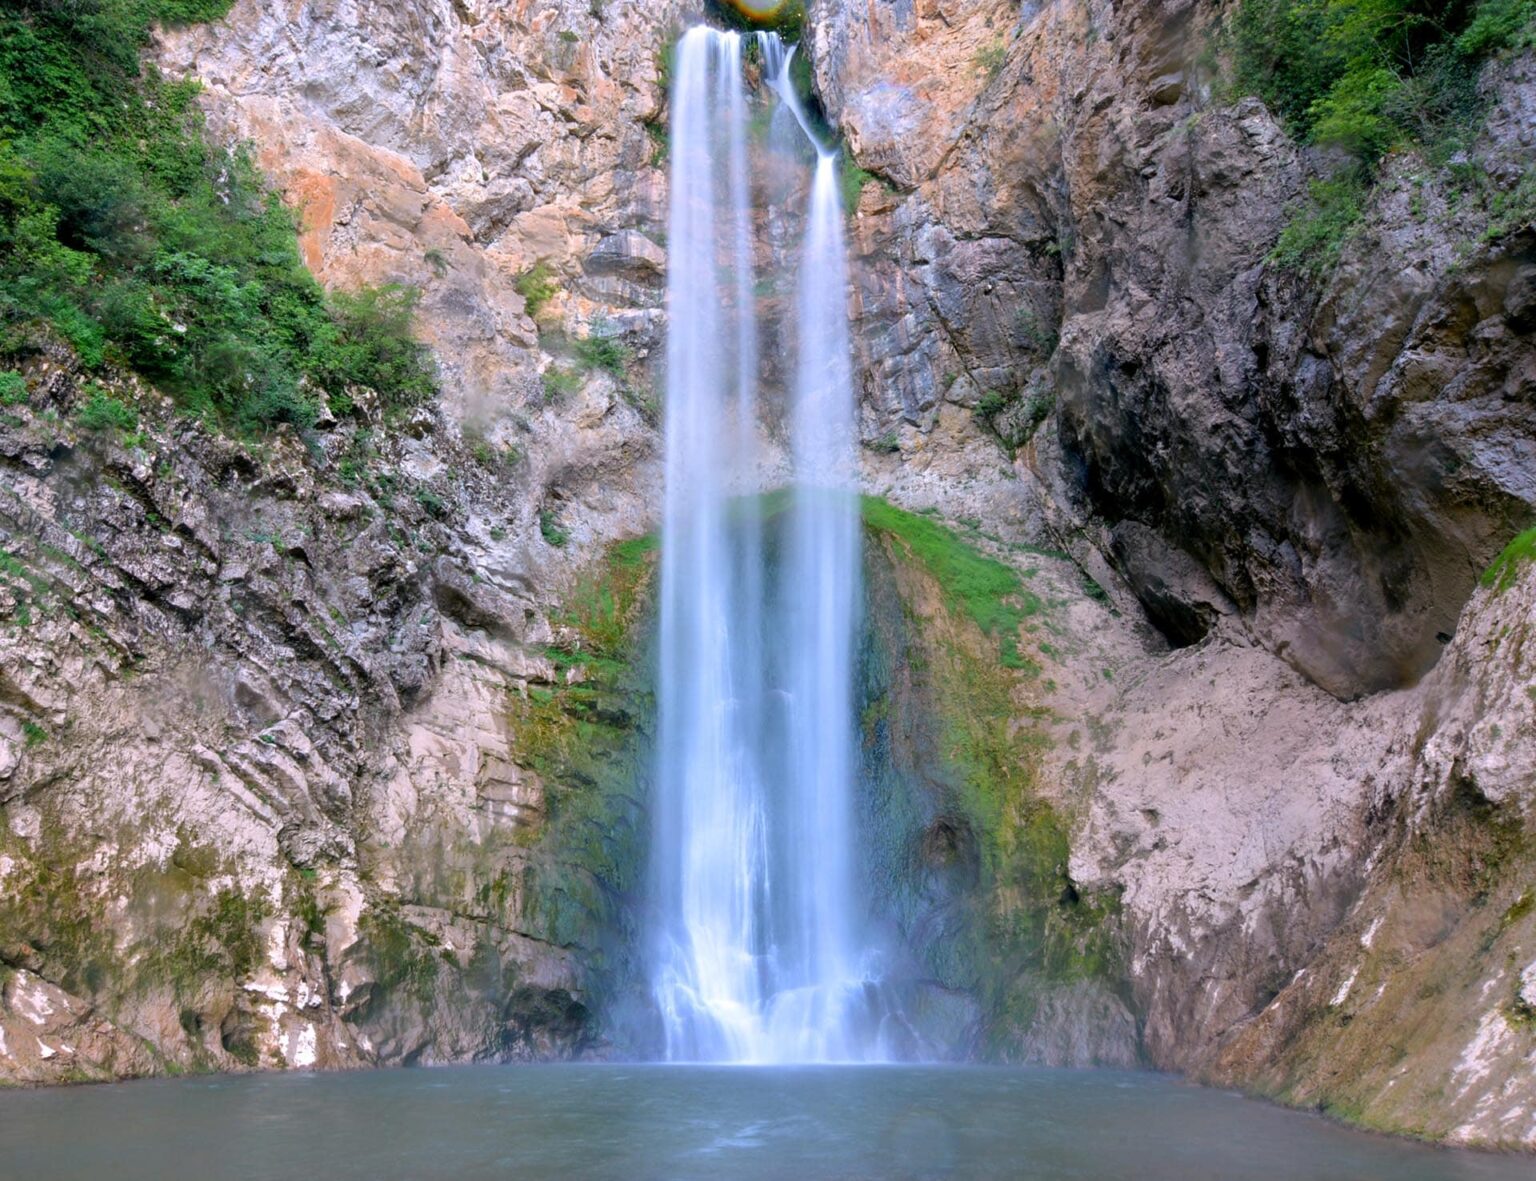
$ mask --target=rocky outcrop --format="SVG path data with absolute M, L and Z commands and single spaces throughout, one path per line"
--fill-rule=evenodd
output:
M 46 348 L 28 364 L 29 402 L 10 410 L 0 431 L 5 548 L 0 663 L 0 1070 L 12 1080 L 51 1081 L 196 1068 L 351 1065 L 574 1053 L 591 1043 L 589 952 L 601 946 L 606 916 L 548 918 L 564 878 L 593 875 L 593 865 L 551 833 L 545 782 L 517 762 L 515 703 L 562 681 L 549 653 L 565 642 L 531 590 L 520 506 L 499 496 L 505 481 L 428 414 L 404 432 L 335 427 L 310 443 L 280 437 L 254 451 L 172 414 L 169 403 L 129 383 L 119 392 L 141 410 L 136 434 L 84 430 L 73 418 L 80 382 L 67 351 Z
M 1533 345 L 1524 307 L 1536 239 L 1452 194 L 1450 180 L 1411 155 L 1390 160 L 1358 234 L 1321 288 L 1279 269 L 1268 256 L 1317 162 L 1258 101 L 1222 96 L 1209 37 L 1222 7 L 1184 2 L 1011 4 L 980 0 L 878 6 L 822 0 L 810 34 L 819 90 L 861 164 L 872 171 L 855 219 L 859 335 L 871 480 L 907 503 L 935 505 L 1007 540 L 1057 539 L 1129 611 L 1144 611 L 1173 652 L 1099 623 L 1124 646 L 1111 683 L 1062 671 L 1051 703 L 1067 727 L 1045 774 L 1078 817 L 1070 878 L 1080 889 L 1120 895 L 1131 1000 L 1147 1060 L 1395 1129 L 1471 1142 L 1535 1145 L 1527 1083 L 1534 1043 L 1517 995 L 1532 939 L 1521 900 L 1536 782 L 1522 752 L 1533 725 L 1520 646 L 1523 589 L 1473 595 L 1479 573 L 1536 511 Z M 1483 80 L 1492 112 L 1470 159 L 1508 193 L 1531 165 L 1529 56 L 1490 65 Z M 1050 1042 L 1053 1017 L 1042 1012 L 1034 1036 Z
M 1061 529 L 1092 520 L 1093 538 L 1177 644 L 1215 623 L 1204 588 L 1171 616 L 1166 584 L 1192 564 L 1203 568 L 1254 638 L 1339 697 L 1413 682 L 1433 664 L 1479 572 L 1536 509 L 1531 479 L 1533 347 L 1523 317 L 1536 243 L 1524 230 L 1483 239 L 1489 215 L 1457 206 L 1445 180 L 1411 157 L 1392 162 L 1361 233 L 1322 292 L 1265 262 L 1312 165 L 1259 102 L 1214 99 L 1214 61 L 1204 52 L 1220 7 L 1189 2 L 1009 4 L 986 0 L 876 7 L 828 0 L 818 6 L 812 41 L 821 90 L 859 160 L 896 192 L 865 191 L 857 239 L 866 264 L 858 295 L 872 440 L 894 430 L 914 453 L 949 405 L 980 407 L 989 428 L 1015 447 L 1025 424 L 1056 409 L 1025 461 L 1044 484 Z M 1484 81 L 1496 111 L 1473 152 L 1477 165 L 1508 188 L 1530 167 L 1533 144 L 1518 113 L 1531 104 L 1533 65 L 1524 58 L 1491 67 Z M 1167 561 L 1152 565 L 1117 542 L 1127 528 L 1157 533 Z

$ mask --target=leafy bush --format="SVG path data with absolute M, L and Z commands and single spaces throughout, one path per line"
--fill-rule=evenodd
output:
M 320 393 L 341 393 L 347 383 L 372 385 L 390 405 L 419 399 L 433 389 L 431 370 L 408 331 L 413 301 L 394 290 L 328 300 L 299 257 L 294 217 L 267 187 L 246 151 L 215 148 L 206 138 L 193 84 L 168 81 L 138 62 L 152 21 L 189 22 L 223 16 L 230 0 L 0 0 L 0 352 L 19 348 L 28 323 L 45 322 L 72 344 L 88 369 L 112 362 L 132 367 L 174 396 L 181 406 L 242 430 L 258 430 L 284 421 L 306 426 L 315 419 Z
M 132 407 L 108 393 L 98 385 L 91 385 L 89 389 L 89 396 L 76 413 L 77 420 L 83 428 L 93 431 L 116 430 L 130 433 L 138 427 L 138 414 Z
M 1476 85 L 1482 61 L 1494 53 L 1536 43 L 1536 0 L 1240 0 L 1229 27 L 1236 86 L 1260 97 L 1306 142 L 1344 150 L 1354 161 L 1313 186 L 1271 255 L 1275 261 L 1318 277 L 1332 268 L 1362 209 L 1379 158 L 1395 148 L 1415 145 L 1441 161 L 1452 157 L 1478 123 L 1485 102 Z
M 25 380 L 19 373 L 8 371 L 0 372 L 0 405 L 7 406 L 20 405 L 28 400 L 28 390 Z
M 562 548 L 569 543 L 569 532 L 561 526 L 555 513 L 547 509 L 540 512 L 539 527 L 541 535 L 548 544 L 557 548 Z
M 598 369 L 621 376 L 630 357 L 630 350 L 616 338 L 605 336 L 590 336 L 576 341 L 573 346 L 577 361 L 582 368 L 588 370 Z
M 539 261 L 529 270 L 518 277 L 514 284 L 515 290 L 524 297 L 527 314 L 536 319 L 541 310 L 559 290 L 549 266 L 544 261 Z
M 1264 99 L 1305 140 L 1344 147 L 1368 164 L 1402 141 L 1425 143 L 1476 114 L 1475 75 L 1482 59 L 1503 49 L 1530 43 L 1536 28 L 1536 0 L 1280 0 L 1239 0 L 1230 28 L 1237 87 Z

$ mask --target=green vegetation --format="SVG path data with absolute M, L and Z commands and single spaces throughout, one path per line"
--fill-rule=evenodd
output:
M 539 518 L 539 525 L 540 533 L 546 543 L 561 549 L 569 543 L 569 532 L 561 525 L 555 512 L 549 509 L 541 510 Z
M 983 1035 L 985 1052 L 1005 1059 L 1015 1053 L 1053 989 L 1086 986 L 1117 990 L 1122 978 L 1117 918 L 1120 902 L 1113 892 L 1086 894 L 1070 880 L 1069 818 L 1041 792 L 1042 761 L 1049 746 L 1048 712 L 1024 699 L 1028 682 L 993 656 L 990 644 L 970 626 L 1018 577 L 987 568 L 993 563 L 926 518 L 902 513 L 893 529 L 882 529 L 886 506 L 866 500 L 866 522 L 887 536 L 886 552 L 930 580 L 944 611 L 934 616 L 910 574 L 897 578 L 905 621 L 898 632 L 904 647 L 887 658 L 904 673 L 863 710 L 865 746 L 877 752 L 898 733 L 922 758 L 921 800 L 940 792 L 936 809 L 921 807 L 896 825 L 924 824 L 923 858 L 930 871 L 945 872 L 951 865 L 965 883 L 936 936 L 921 949 L 937 980 L 977 996 L 989 1021 Z M 910 872 L 901 844 L 882 851 L 898 878 Z M 890 782 L 881 791 L 899 810 L 910 787 Z M 919 895 L 907 901 L 920 915 L 931 902 Z
M 1270 256 L 1272 262 L 1319 278 L 1330 272 L 1339 260 L 1350 233 L 1363 215 L 1365 201 L 1369 191 L 1368 178 L 1357 169 L 1348 169 L 1339 177 L 1310 181 L 1308 203 L 1284 228 Z
M 756 11 L 770 8 L 768 0 L 752 0 L 745 4 L 734 3 L 730 0 L 707 0 L 706 7 L 708 14 L 724 27 L 745 30 L 759 30 L 776 32 L 788 42 L 798 42 L 803 36 L 806 14 L 805 0 L 782 0 L 768 11 Z
M 1519 577 L 1522 566 L 1536 561 L 1536 527 L 1521 533 L 1514 538 L 1482 576 L 1480 582 L 1483 587 L 1492 589 L 1496 594 L 1500 594 L 1512 587 Z
M 630 350 L 618 339 L 608 336 L 588 336 L 574 342 L 573 349 L 578 365 L 587 370 L 602 370 L 621 377 L 631 356 Z
M 169 82 L 138 62 L 152 22 L 195 22 L 224 14 L 228 0 L 6 0 L 0 7 L 0 355 L 26 349 L 32 325 L 45 324 L 71 344 L 86 367 L 129 366 L 174 396 L 181 407 L 239 431 L 257 431 L 285 422 L 304 427 L 315 421 L 321 396 L 344 400 L 349 384 L 374 388 L 388 410 L 429 396 L 435 385 L 425 352 L 408 336 L 412 295 L 392 289 L 329 300 L 300 261 L 294 217 L 265 185 L 246 151 L 216 148 L 208 142 L 191 83 Z
M 37 723 L 27 719 L 22 726 L 24 743 L 27 749 L 35 748 L 45 742 L 49 736 L 46 729 Z
M 112 430 L 126 432 L 136 431 L 138 424 L 138 414 L 134 409 L 109 393 L 98 385 L 91 384 L 86 387 L 87 397 L 76 413 L 77 420 L 83 429 L 100 432 Z
M 580 374 L 572 368 L 553 363 L 542 376 L 542 382 L 546 404 L 556 404 L 580 390 L 582 385 Z
M 966 614 L 986 635 L 999 640 L 1002 664 L 1009 669 L 1029 669 L 1035 667 L 1018 649 L 1018 632 L 1026 620 L 1042 611 L 1042 601 L 1024 586 L 1019 574 L 1008 566 L 977 551 L 953 531 L 929 518 L 902 510 L 877 497 L 862 497 L 862 514 L 866 527 L 894 538 L 937 581 L 950 605 Z
M 988 391 L 979 399 L 975 409 L 976 417 L 995 434 L 1012 455 L 1014 449 L 1028 442 L 1055 407 L 1056 395 L 1052 388 L 1031 388 L 1028 392 L 1012 391 Z
M 876 179 L 874 175 L 861 167 L 855 162 L 845 145 L 839 156 L 839 179 L 842 202 L 845 213 L 851 216 L 857 209 L 864 187 Z
M 1006 43 L 1002 37 L 998 37 L 994 41 L 978 50 L 973 58 L 973 64 L 985 77 L 989 84 L 998 77 L 1006 63 L 1007 49 Z
M 524 297 L 527 314 L 536 319 L 543 308 L 558 292 L 559 288 L 552 271 L 546 262 L 541 260 L 517 278 L 514 285 L 516 291 Z
M 1379 159 L 1397 148 L 1420 148 L 1436 163 L 1451 158 L 1479 123 L 1486 99 L 1476 89 L 1482 62 L 1500 51 L 1536 44 L 1536 0 L 1457 0 L 1449 4 L 1426 0 L 1240 0 L 1229 29 L 1236 89 L 1262 97 L 1302 141 L 1343 151 L 1349 162 L 1312 186 L 1307 200 L 1275 249 L 1273 260 L 1316 276 L 1329 271 L 1360 216 Z
M 553 686 L 533 686 L 510 703 L 516 760 L 542 777 L 547 813 L 537 825 L 519 834 L 519 841 L 530 848 L 529 869 L 521 892 L 527 928 L 564 945 L 581 940 L 591 946 L 600 932 L 619 920 L 615 902 L 638 885 L 645 824 L 635 785 L 643 778 L 634 734 L 642 713 L 649 711 L 648 687 L 634 667 L 637 625 L 647 608 L 654 569 L 655 538 L 643 537 L 611 545 L 602 559 L 583 573 L 552 621 L 559 625 L 560 643 L 548 651 L 561 675 Z
M 24 378 L 18 373 L 11 371 L 0 372 L 0 406 L 14 406 L 22 404 L 28 400 L 29 392 Z

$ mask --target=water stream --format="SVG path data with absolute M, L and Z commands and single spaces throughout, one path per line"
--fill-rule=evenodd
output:
M 755 274 L 757 213 L 750 176 L 749 108 L 742 65 L 747 42 L 738 34 L 694 27 L 678 42 L 673 79 L 665 499 L 661 575 L 656 828 L 652 854 L 655 927 L 651 989 L 665 1029 L 665 1056 L 673 1061 L 826 1062 L 883 1059 L 878 959 L 866 935 L 855 872 L 853 652 L 860 588 L 855 436 L 847 318 L 847 277 L 836 157 L 818 143 L 788 81 L 792 53 L 770 34 L 755 42 L 767 86 L 753 101 L 776 104 L 815 151 L 801 241 L 794 257 L 793 368 L 782 414 L 790 468 L 787 498 L 767 503 L 751 497 L 763 489 L 765 405 L 783 392 L 761 389 Z

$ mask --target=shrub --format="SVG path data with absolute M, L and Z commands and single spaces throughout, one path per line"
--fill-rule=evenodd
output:
M 542 380 L 546 404 L 553 405 L 563 400 L 570 395 L 580 390 L 582 383 L 580 375 L 574 370 L 558 365 L 553 365 L 543 373 Z
M 1271 261 L 1316 277 L 1324 276 L 1336 265 L 1350 233 L 1363 215 L 1364 202 L 1368 191 L 1368 181 L 1360 170 L 1349 170 L 1343 175 L 1332 179 L 1315 181 L 1310 184 L 1308 198 L 1293 214 L 1269 256 Z
M 268 188 L 248 154 L 210 145 L 191 83 L 170 82 L 138 63 L 152 21 L 183 23 L 223 16 L 229 0 L 12 0 L 0 8 L 0 350 L 16 347 L 22 325 L 44 321 L 72 345 L 87 369 L 112 362 L 132 367 L 174 396 L 183 407 L 239 429 L 260 430 L 279 422 L 312 423 L 318 394 L 347 382 L 373 385 L 387 405 L 417 400 L 434 387 L 409 329 L 413 302 L 393 289 L 328 300 L 299 258 L 294 217 Z
M 28 389 L 25 381 L 21 374 L 10 371 L 2 371 L 0 375 L 0 405 L 9 406 L 19 405 L 26 402 L 28 398 Z
M 540 512 L 539 521 L 539 527 L 541 535 L 548 544 L 557 548 L 564 548 L 569 543 L 569 532 L 561 526 L 555 513 L 551 510 L 547 509 Z
M 590 336 L 574 342 L 574 351 L 579 365 L 586 370 L 600 370 L 622 376 L 630 357 L 630 350 L 621 342 L 615 338 L 607 336 Z
M 536 319 L 541 310 L 557 293 L 559 289 L 551 270 L 544 261 L 539 261 L 530 269 L 518 277 L 514 284 L 515 290 L 524 297 L 527 314 Z
M 1479 61 L 1498 51 L 1531 43 L 1536 30 L 1536 0 L 1462 0 L 1448 4 L 1430 0 L 1240 0 L 1229 27 L 1237 87 L 1262 98 L 1303 138 L 1315 143 L 1344 146 L 1368 164 L 1402 140 L 1424 142 L 1476 115 L 1475 76 Z
M 1007 56 L 1006 43 L 1000 37 L 978 50 L 973 58 L 973 64 L 986 78 L 989 83 L 996 79 L 1005 65 Z
M 339 389 L 350 383 L 378 390 L 387 409 L 402 410 L 429 400 L 438 387 L 430 353 L 411 336 L 411 326 L 421 293 L 413 288 L 388 285 L 349 293 L 335 293 L 331 299 L 336 332 L 321 355 L 321 375 L 328 389 Z
M 138 428 L 138 415 L 135 410 L 97 385 L 91 385 L 88 397 L 76 413 L 76 418 L 82 428 L 93 431 L 114 431 L 131 432 Z

